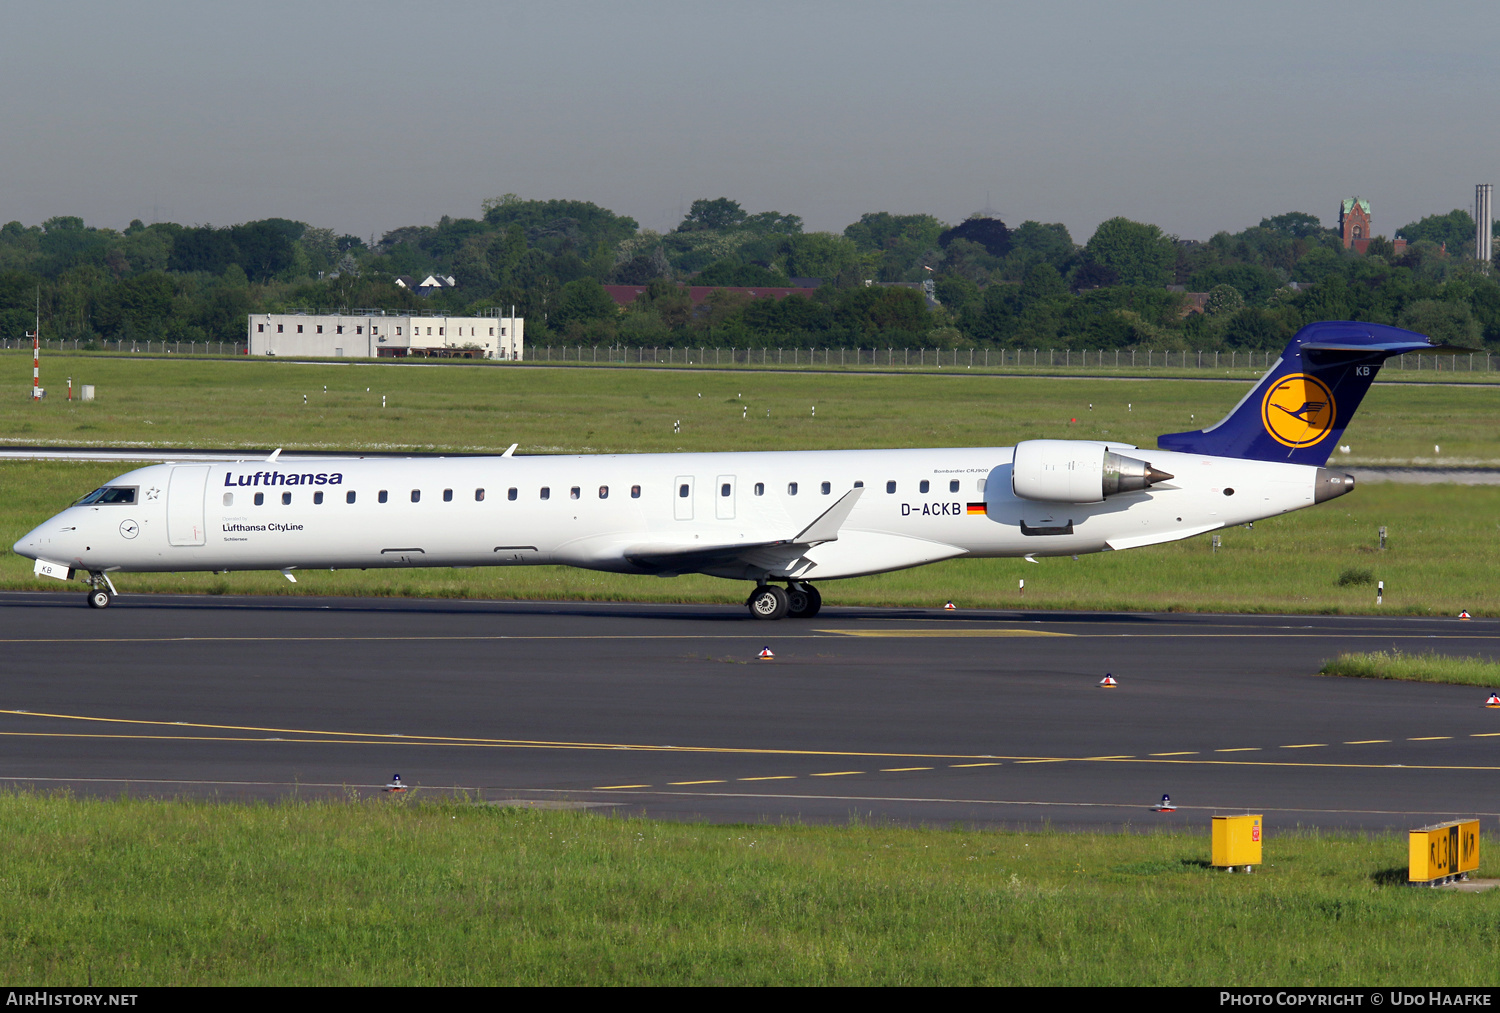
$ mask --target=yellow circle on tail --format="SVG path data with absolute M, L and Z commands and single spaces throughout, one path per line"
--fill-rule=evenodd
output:
M 1336 415 L 1336 405 L 1331 390 L 1324 382 L 1309 374 L 1299 373 L 1287 375 L 1271 386 L 1263 398 L 1261 413 L 1264 427 L 1271 436 L 1283 445 L 1296 448 L 1311 446 L 1324 438 L 1331 431 Z

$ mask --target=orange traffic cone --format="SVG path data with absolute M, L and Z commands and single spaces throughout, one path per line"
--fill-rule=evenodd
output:
M 1097 684 L 1102 688 L 1114 688 L 1118 686 L 1117 680 L 1110 674 L 1108 674 Z
M 770 660 L 774 658 L 774 654 L 768 646 L 763 648 L 757 657 L 761 660 Z

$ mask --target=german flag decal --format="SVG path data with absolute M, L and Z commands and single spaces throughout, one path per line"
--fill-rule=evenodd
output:
M 987 511 L 987 504 L 983 502 L 975 503 L 967 503 L 967 515 L 984 515 Z

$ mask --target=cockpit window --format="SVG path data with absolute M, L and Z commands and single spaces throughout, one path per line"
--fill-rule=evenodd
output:
M 78 501 L 75 505 L 99 505 L 132 504 L 136 503 L 137 487 L 114 487 L 106 486 L 93 491 Z

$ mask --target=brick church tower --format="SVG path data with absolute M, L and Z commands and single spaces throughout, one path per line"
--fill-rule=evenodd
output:
M 1373 237 L 1372 218 L 1369 201 L 1356 196 L 1344 199 L 1341 204 L 1339 219 L 1339 229 L 1344 247 L 1353 249 L 1361 255 L 1365 254 Z M 1406 251 L 1407 239 L 1398 237 L 1391 241 L 1391 251 L 1394 256 L 1400 256 Z
M 1367 200 L 1357 197 L 1343 199 L 1339 219 L 1339 227 L 1345 249 L 1352 247 L 1362 254 L 1372 236 L 1370 204 Z

